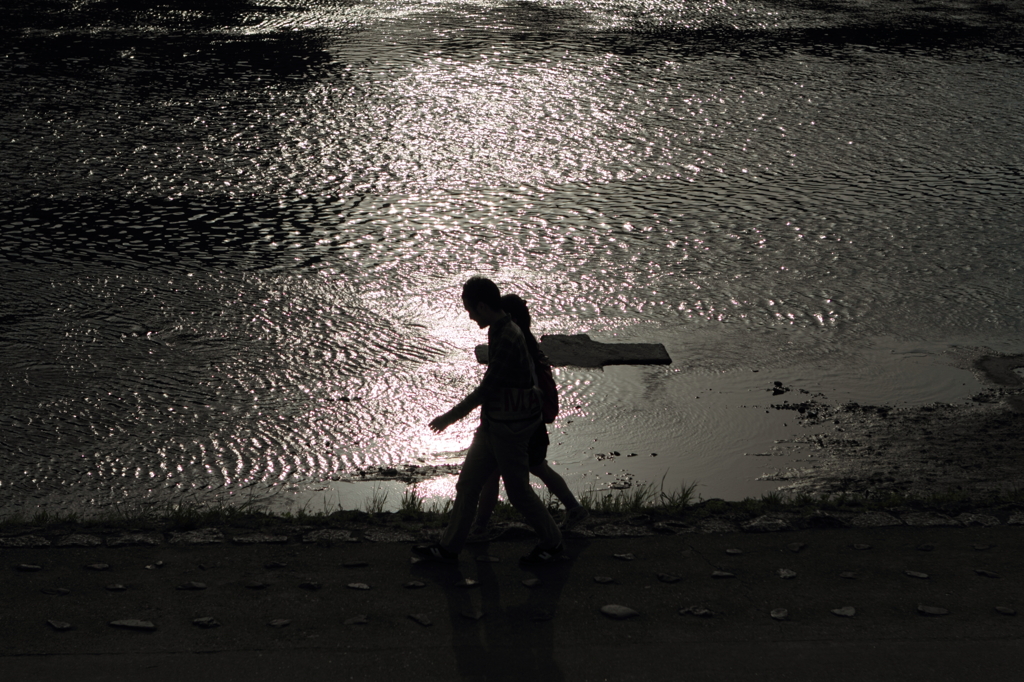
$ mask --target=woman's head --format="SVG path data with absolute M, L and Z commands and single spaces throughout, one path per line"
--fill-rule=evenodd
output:
M 510 294 L 500 297 L 500 303 L 501 307 L 524 332 L 530 331 L 531 319 L 529 309 L 526 302 L 520 297 L 514 294 Z

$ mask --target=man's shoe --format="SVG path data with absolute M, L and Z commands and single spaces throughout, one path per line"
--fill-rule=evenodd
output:
M 577 526 L 590 517 L 590 514 L 587 509 L 582 506 L 577 506 L 566 511 L 565 517 L 561 525 L 561 530 L 570 530 Z
M 458 553 L 444 549 L 439 543 L 434 543 L 429 545 L 420 545 L 412 547 L 412 552 L 414 556 L 422 560 L 453 564 L 458 562 Z
M 564 554 L 564 545 L 560 544 L 559 546 L 551 550 L 542 549 L 539 545 L 532 550 L 530 554 L 520 558 L 520 562 L 526 564 L 537 565 L 552 564 L 558 562 L 563 561 L 567 558 Z

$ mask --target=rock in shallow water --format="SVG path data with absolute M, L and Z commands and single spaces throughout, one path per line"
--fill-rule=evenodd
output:
M 614 604 L 611 604 L 601 607 L 601 613 L 611 618 L 620 620 L 641 615 L 638 612 L 626 606 Z

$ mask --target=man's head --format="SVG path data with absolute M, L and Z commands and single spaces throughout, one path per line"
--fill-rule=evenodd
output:
M 462 292 L 462 298 L 463 304 L 471 319 L 476 322 L 482 329 L 503 316 L 500 292 L 497 286 L 489 279 L 482 277 L 473 277 L 464 284 Z

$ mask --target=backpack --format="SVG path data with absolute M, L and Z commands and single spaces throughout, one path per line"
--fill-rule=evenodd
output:
M 540 389 L 542 396 L 542 415 L 544 423 L 550 424 L 554 421 L 559 411 L 558 396 L 558 390 L 553 375 L 551 366 L 545 363 L 535 362 L 537 385 Z

